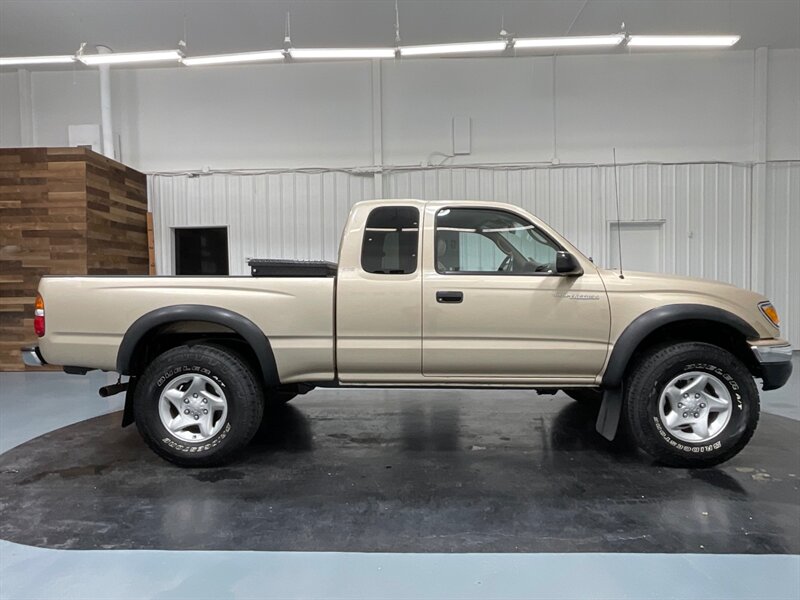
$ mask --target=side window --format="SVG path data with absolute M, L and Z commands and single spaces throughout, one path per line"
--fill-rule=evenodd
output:
M 461 208 L 439 210 L 436 219 L 436 270 L 441 273 L 497 273 L 514 274 L 537 273 L 554 273 L 558 246 L 532 224 L 513 214 L 501 210 Z
M 491 240 L 477 233 L 464 231 L 460 232 L 437 229 L 437 271 L 442 272 L 476 272 L 497 271 L 502 263 L 506 256 Z
M 417 268 L 417 261 L 419 226 L 419 210 L 414 207 L 393 207 L 379 207 L 372 210 L 367 219 L 362 246 L 361 261 L 362 267 L 366 272 L 382 274 L 413 274 Z

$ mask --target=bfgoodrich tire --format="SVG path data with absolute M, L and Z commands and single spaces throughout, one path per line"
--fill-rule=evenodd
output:
M 680 467 L 708 467 L 724 462 L 738 453 L 752 437 L 759 419 L 759 395 L 752 376 L 743 363 L 725 349 L 709 344 L 692 342 L 663 346 L 646 355 L 633 369 L 626 381 L 624 415 L 629 432 L 638 446 L 662 463 Z
M 138 382 L 133 401 L 133 411 L 138 430 L 151 449 L 167 460 L 184 467 L 201 467 L 216 466 L 228 462 L 251 441 L 259 426 L 264 407 L 261 385 L 252 370 L 238 354 L 225 348 L 209 345 L 194 345 L 174 348 L 158 356 L 147 368 Z

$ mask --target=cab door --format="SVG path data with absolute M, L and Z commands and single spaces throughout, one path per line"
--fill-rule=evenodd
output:
M 610 325 L 610 311 L 604 286 L 594 266 L 581 257 L 582 276 L 566 276 L 557 273 L 555 267 L 556 252 L 566 249 L 523 212 L 508 208 L 431 204 L 426 208 L 424 228 L 426 254 L 422 294 L 422 355 L 423 373 L 426 378 L 475 382 L 496 380 L 592 382 L 602 368 L 607 354 Z
M 340 253 L 336 290 L 336 360 L 339 380 L 345 383 L 393 383 L 421 380 L 421 307 L 422 267 L 419 259 L 421 239 L 420 232 L 423 202 L 411 201 L 390 205 L 378 201 L 362 203 L 354 207 L 344 231 Z

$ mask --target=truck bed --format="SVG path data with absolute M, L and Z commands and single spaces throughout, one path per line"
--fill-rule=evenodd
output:
M 336 277 L 338 267 L 336 263 L 325 261 L 313 261 L 293 260 L 271 259 L 249 259 L 248 264 L 251 268 L 251 273 L 253 277 Z
M 46 334 L 38 341 L 44 359 L 51 364 L 70 365 L 115 371 L 118 351 L 124 335 L 135 321 L 150 312 L 166 307 L 180 305 L 205 305 L 228 310 L 253 322 L 269 338 L 282 382 L 331 380 L 334 376 L 334 329 L 333 325 L 334 279 L 329 277 L 273 277 L 266 279 L 247 277 L 180 277 L 114 276 L 54 277 L 42 278 L 39 289 L 46 307 Z M 189 326 L 193 332 L 203 331 L 203 323 L 193 323 Z

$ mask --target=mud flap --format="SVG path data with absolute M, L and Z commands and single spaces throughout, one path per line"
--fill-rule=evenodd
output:
M 617 432 L 621 413 L 623 394 L 622 386 L 604 389 L 602 402 L 596 423 L 596 431 L 609 441 L 613 441 Z
M 126 391 L 121 427 L 126 427 L 134 422 L 133 405 L 133 398 L 138 381 L 138 377 L 131 377 L 128 382 L 128 387 Z

